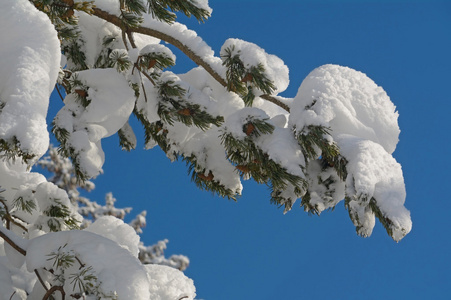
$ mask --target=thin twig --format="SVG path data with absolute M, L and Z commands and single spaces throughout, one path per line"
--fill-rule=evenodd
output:
M 65 292 L 62 286 L 53 286 L 52 288 L 48 290 L 42 299 L 43 300 L 47 300 L 55 291 L 59 291 L 60 292 L 62 296 L 62 300 L 66 299 L 65 298 Z
M 5 218 L 9 226 L 10 226 L 10 223 L 12 223 L 17 226 L 21 228 L 23 230 L 27 232 L 28 232 L 28 229 L 26 227 L 15 220 L 14 221 L 14 217 L 22 221 L 21 219 L 11 215 L 8 212 L 5 216 Z M 8 227 L 7 229 L 9 229 Z
M 142 74 L 155 86 L 156 84 L 154 80 L 149 76 L 151 75 L 149 75 L 143 71 L 142 70 L 137 63 L 135 63 L 135 67 L 140 71 L 140 74 Z
M 15 225 L 28 232 L 28 229 L 24 226 L 13 219 L 14 215 L 13 217 L 9 212 L 8 206 L 7 206 L 5 201 L 2 199 L 0 199 L 0 203 L 5 207 L 6 213 L 4 217 L 5 220 L 6 218 L 6 227 L 9 231 L 10 229 L 10 223 L 12 223 Z M 23 222 L 25 222 L 24 221 L 17 217 L 14 217 Z
M 127 29 L 126 34 L 127 32 L 127 36 L 132 47 L 132 48 L 136 49 L 137 47 L 133 37 L 133 33 L 134 32 L 130 31 L 130 29 Z
M 145 101 L 147 103 L 148 101 L 144 85 L 141 77 L 141 84 L 142 88 Z
M 122 30 L 122 37 L 123 43 L 127 51 L 129 50 L 127 42 L 125 30 Z
M 5 201 L 2 199 L 0 199 L 0 202 L 4 207 L 6 211 L 6 216 L 10 215 L 9 214 L 9 211 L 8 206 L 7 206 Z M 11 220 L 8 218 L 6 218 L 6 229 L 10 230 L 10 224 Z
M 4 200 L 0 198 L 0 203 L 3 204 L 3 205 L 8 213 L 9 213 L 9 211 L 8 206 L 7 206 L 5 201 Z
M 12 300 L 13 296 L 17 293 L 16 292 L 15 290 L 10 297 L 9 300 Z
M 39 273 L 37 269 L 34 270 L 34 271 L 39 281 L 46 291 L 48 291 L 49 290 L 46 285 Z
M 24 256 L 26 256 L 26 251 L 19 246 L 13 241 L 1 230 L 2 228 L 1 226 L 0 228 L 0 237 L 4 239 L 4 241 L 5 241 L 17 251 Z
M 55 87 L 58 93 L 58 94 L 63 102 L 64 102 L 64 99 L 60 91 L 59 92 L 58 84 L 55 84 Z
M 77 261 L 80 265 L 79 269 L 81 269 L 86 265 L 84 264 L 83 264 L 77 256 L 74 256 Z

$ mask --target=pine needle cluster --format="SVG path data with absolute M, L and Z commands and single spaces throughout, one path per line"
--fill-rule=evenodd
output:
M 265 119 L 260 119 L 253 117 L 248 117 L 242 129 L 247 136 L 243 138 L 237 137 L 233 134 L 225 130 L 221 137 L 222 143 L 226 149 L 227 157 L 233 164 L 242 177 L 254 179 L 258 183 L 263 183 L 269 185 L 271 192 L 271 202 L 280 205 L 287 203 L 287 199 L 282 196 L 284 191 L 289 187 L 293 187 L 294 192 L 297 196 L 301 196 L 304 192 L 306 188 L 306 181 L 299 176 L 291 173 L 284 167 L 272 159 L 257 145 L 256 140 L 260 135 L 273 134 L 274 126 Z
M 226 68 L 227 89 L 238 94 L 243 100 L 246 106 L 251 106 L 256 96 L 254 89 L 258 90 L 264 94 L 272 94 L 276 88 L 273 82 L 269 79 L 265 73 L 265 68 L 261 63 L 256 66 L 250 66 L 246 67 L 244 63 L 240 57 L 241 51 L 235 51 L 235 46 L 233 45 L 223 50 L 225 54 L 221 56 L 223 60 L 223 64 Z

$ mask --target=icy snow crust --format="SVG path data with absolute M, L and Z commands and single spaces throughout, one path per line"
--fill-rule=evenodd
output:
M 45 153 L 48 147 L 49 139 L 45 120 L 50 96 L 55 84 L 59 70 L 60 56 L 60 45 L 55 29 L 46 15 L 38 10 L 27 0 L 2 0 L 0 4 L 0 35 L 2 39 L 0 67 L 0 105 L 5 105 L 0 111 L 0 138 L 10 142 L 15 137 L 18 141 L 22 150 L 40 157 Z

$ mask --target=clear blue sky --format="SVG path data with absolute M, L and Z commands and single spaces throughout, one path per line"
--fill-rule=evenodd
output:
M 450 220 L 451 204 L 449 189 L 450 143 L 451 29 L 451 1 L 419 1 L 308 1 L 228 1 L 210 0 L 210 6 L 214 9 L 212 18 L 203 25 L 190 21 L 189 25 L 218 53 L 223 41 L 230 37 L 240 38 L 257 44 L 283 59 L 290 69 L 291 86 L 284 96 L 294 96 L 301 82 L 310 71 L 323 64 L 332 63 L 351 67 L 365 73 L 386 90 L 399 111 L 400 141 L 394 155 L 403 167 L 407 192 L 406 206 L 412 213 L 413 231 L 398 244 L 389 237 L 378 221 L 371 238 L 359 238 L 341 202 L 333 212 L 325 212 L 319 217 L 307 215 L 297 204 L 286 216 L 275 206 L 269 204 L 269 192 L 266 187 L 246 182 L 243 196 L 235 203 L 198 190 L 190 181 L 184 162 L 170 163 L 159 149 L 144 152 L 141 131 L 136 131 L 141 140 L 137 150 L 126 154 L 119 150 L 117 137 L 108 138 L 104 143 L 106 158 L 103 175 L 95 181 L 97 188 L 89 197 L 103 202 L 104 193 L 112 191 L 118 201 L 117 207 L 132 206 L 135 214 L 144 209 L 148 211 L 148 225 L 143 236 L 144 243 L 150 244 L 167 237 L 170 241 L 167 254 L 186 254 L 192 263 L 185 273 L 195 281 L 199 299 L 217 300 L 268 299 L 449 299 L 451 292 L 451 224 Z M 177 72 L 185 72 L 191 65 L 179 54 Z

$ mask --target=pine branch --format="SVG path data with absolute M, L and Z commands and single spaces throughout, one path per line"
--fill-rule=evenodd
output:
M 199 56 L 187 46 L 177 39 L 169 35 L 153 29 L 140 26 L 136 26 L 136 27 L 128 29 L 132 32 L 138 33 L 158 38 L 176 47 L 180 50 L 192 60 L 196 64 L 203 67 L 218 83 L 227 88 L 227 83 L 225 79 L 212 68 L 212 66 L 201 57 Z M 94 15 L 117 26 L 123 30 L 125 30 L 124 26 L 120 18 L 98 8 L 93 8 L 93 15 Z M 290 110 L 289 106 L 277 99 L 270 95 L 266 94 L 259 97 L 273 103 L 278 106 L 289 112 Z

